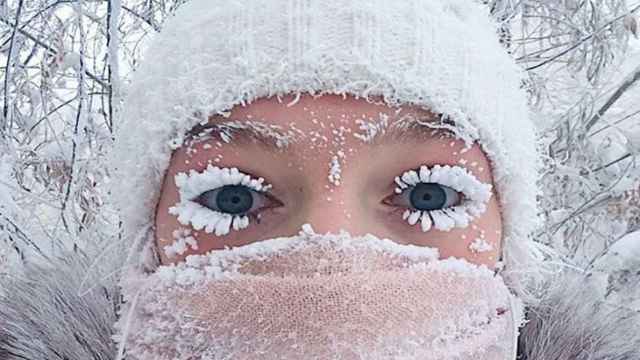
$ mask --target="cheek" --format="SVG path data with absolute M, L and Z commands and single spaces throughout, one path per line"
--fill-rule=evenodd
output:
M 175 239 L 173 235 L 173 231 L 180 229 L 180 225 L 174 216 L 169 214 L 168 209 L 179 201 L 179 195 L 176 187 L 171 180 L 170 182 L 171 177 L 167 175 L 165 178 L 163 186 L 161 190 L 160 197 L 156 208 L 155 221 L 156 228 L 155 230 L 156 240 L 161 258 L 163 264 L 166 263 L 163 248 L 168 245 L 174 242 Z
M 387 236 L 400 243 L 437 248 L 442 259 L 450 257 L 463 258 L 475 264 L 483 264 L 493 268 L 499 259 L 501 251 L 502 231 L 502 225 L 499 207 L 496 197 L 492 196 L 484 213 L 474 219 L 466 228 L 454 228 L 449 231 L 441 231 L 433 228 L 423 233 L 418 224 L 411 226 L 401 219 L 401 212 L 396 212 L 378 215 L 384 219 L 384 226 L 388 231 Z
M 203 230 L 197 231 L 189 224 L 185 225 L 180 223 L 175 215 L 169 214 L 169 208 L 175 205 L 179 200 L 178 190 L 173 182 L 168 182 L 163 188 L 156 212 L 156 237 L 157 247 L 162 264 L 177 263 L 184 260 L 188 255 L 205 253 L 212 250 L 223 249 L 228 246 L 233 247 L 244 245 L 263 239 L 280 236 L 276 230 L 282 227 L 282 223 L 287 220 L 289 209 L 284 207 L 269 209 L 262 211 L 259 219 L 251 218 L 248 226 L 240 231 L 231 231 L 223 236 L 216 236 L 212 233 L 208 233 Z M 185 231 L 188 231 L 188 235 L 194 238 L 197 243 L 197 248 L 187 246 L 184 252 L 168 257 L 164 247 L 174 244 Z
M 232 231 L 223 236 L 216 236 L 212 233 L 193 230 L 191 226 L 180 224 L 174 217 L 170 216 L 168 220 L 167 228 L 172 230 L 169 232 L 164 232 L 169 236 L 162 236 L 159 231 L 157 241 L 161 259 L 163 264 L 182 262 L 188 255 L 197 254 L 204 254 L 212 250 L 219 250 L 228 247 L 235 247 L 245 245 L 266 239 L 281 236 L 276 230 L 280 228 L 286 217 L 278 213 L 281 209 L 264 211 L 261 215 L 261 219 L 259 224 L 252 218 L 248 227 L 238 231 Z M 164 250 L 165 246 L 172 244 L 175 240 L 171 232 L 177 229 L 183 229 L 190 230 L 190 235 L 197 241 L 197 249 L 191 248 L 187 248 L 184 253 L 168 257 Z
M 264 239 L 294 235 L 297 229 L 287 225 L 299 209 L 291 205 L 304 202 L 298 194 L 296 198 L 288 198 L 281 194 L 275 194 L 276 198 L 283 200 L 284 206 L 265 209 L 259 212 L 259 219 L 252 216 L 247 227 L 239 231 L 234 230 L 223 236 L 217 236 L 213 233 L 208 233 L 203 230 L 195 230 L 191 224 L 183 224 L 179 222 L 177 216 L 169 213 L 169 209 L 180 201 L 179 190 L 175 184 L 174 177 L 177 173 L 189 171 L 190 166 L 184 166 L 184 157 L 180 154 L 175 156 L 165 178 L 156 210 L 155 219 L 156 226 L 155 237 L 158 252 L 162 264 L 168 264 L 182 262 L 188 255 L 201 254 L 214 250 L 245 245 Z M 187 246 L 177 254 L 169 249 L 170 257 L 165 249 L 168 245 L 174 248 L 180 237 L 194 237 L 197 247 Z
M 444 258 L 451 257 L 464 258 L 473 263 L 486 265 L 492 268 L 499 259 L 501 251 L 502 231 L 502 224 L 498 204 L 494 195 L 487 205 L 487 209 L 482 215 L 478 217 L 465 228 L 459 229 L 449 232 L 440 232 L 434 235 L 439 242 L 440 255 Z

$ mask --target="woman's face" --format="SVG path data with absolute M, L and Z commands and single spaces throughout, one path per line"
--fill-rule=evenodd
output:
M 296 235 L 307 222 L 318 233 L 347 231 L 352 235 L 371 234 L 401 243 L 438 248 L 441 258 L 454 257 L 493 267 L 499 258 L 502 226 L 498 201 L 494 190 L 486 205 L 486 209 L 472 219 L 468 225 L 444 231 L 435 226 L 424 232 L 419 221 L 412 226 L 403 216 L 406 210 L 432 206 L 440 200 L 452 204 L 465 196 L 441 187 L 408 186 L 398 194 L 395 178 L 410 170 L 419 170 L 421 166 L 447 165 L 464 168 L 480 182 L 493 185 L 489 160 L 477 144 L 465 150 L 464 142 L 446 133 L 415 123 L 415 118 L 424 121 L 435 120 L 435 114 L 414 106 L 394 108 L 360 99 L 330 95 L 315 97 L 303 95 L 294 103 L 294 97 L 260 99 L 246 106 L 235 106 L 228 118 L 216 116 L 210 118 L 210 124 L 241 123 L 250 128 L 260 128 L 267 131 L 235 130 L 230 138 L 213 130 L 210 136 L 188 143 L 174 151 L 164 181 L 156 213 L 156 239 L 163 264 L 178 262 L 191 254 L 203 254 L 211 250 L 237 246 L 272 238 Z M 231 189 L 231 196 L 238 195 L 252 196 L 248 227 L 217 236 L 214 231 L 196 230 L 189 224 L 182 224 L 170 209 L 180 202 L 180 190 L 174 178 L 178 173 L 203 172 L 208 165 L 224 168 L 234 168 L 256 179 L 260 177 L 272 187 L 265 191 L 246 191 L 238 193 L 238 187 Z M 174 242 L 177 234 L 186 231 L 197 241 L 197 249 L 187 246 L 186 251 L 169 257 L 163 249 Z M 220 191 L 209 198 L 215 205 L 222 195 Z

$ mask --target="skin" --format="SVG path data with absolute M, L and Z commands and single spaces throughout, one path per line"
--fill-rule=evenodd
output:
M 388 114 L 390 123 L 408 114 L 433 117 L 432 113 L 419 107 L 406 105 L 399 109 L 390 107 L 381 102 L 373 103 L 347 96 L 325 95 L 317 97 L 302 95 L 294 105 L 288 106 L 294 97 L 259 99 L 245 106 L 237 106 L 232 109 L 230 119 L 258 121 L 297 133 L 308 134 L 306 138 L 278 151 L 269 151 L 257 142 L 223 142 L 218 137 L 175 149 L 166 173 L 156 212 L 156 240 L 162 264 L 179 262 L 191 254 L 203 254 L 211 250 L 242 245 L 266 239 L 297 234 L 304 223 L 311 224 L 316 233 L 337 232 L 342 228 L 353 235 L 372 234 L 380 238 L 388 238 L 397 242 L 438 248 L 441 258 L 453 257 L 463 258 L 473 263 L 495 267 L 501 251 L 502 223 L 498 199 L 495 192 L 488 203 L 486 211 L 465 228 L 455 228 L 447 232 L 433 229 L 423 233 L 418 224 L 412 226 L 402 219 L 402 214 L 406 208 L 388 205 L 389 196 L 393 196 L 395 187 L 394 178 L 421 165 L 456 165 L 464 167 L 483 183 L 493 184 L 489 161 L 479 145 L 475 144 L 465 151 L 463 140 L 432 133 L 401 140 L 369 143 L 357 138 L 354 134 L 363 132 L 356 120 L 378 119 L 380 113 Z M 177 173 L 191 170 L 202 171 L 208 164 L 220 167 L 235 167 L 255 178 L 262 177 L 274 187 L 269 192 L 279 203 L 261 213 L 260 223 L 251 218 L 249 227 L 220 237 L 200 231 L 179 223 L 176 216 L 169 214 L 168 209 L 179 201 L 179 193 L 173 178 Z M 167 258 L 162 248 L 174 242 L 173 231 L 186 228 L 192 230 L 191 235 L 198 241 L 198 250 L 190 249 L 181 256 Z M 337 186 L 328 180 L 330 162 L 340 150 L 346 155 L 341 160 L 341 184 Z M 482 238 L 493 247 L 491 251 L 473 252 L 468 247 L 477 238 Z M 220 116 L 211 116 L 210 123 L 228 120 Z M 318 134 L 312 142 L 309 134 Z M 341 130 L 345 136 L 335 136 Z

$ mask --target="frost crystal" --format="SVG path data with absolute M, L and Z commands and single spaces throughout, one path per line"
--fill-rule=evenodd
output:
M 484 239 L 480 238 L 476 238 L 469 246 L 469 248 L 472 252 L 476 253 L 487 252 L 493 250 L 493 246 Z
M 389 118 L 388 114 L 383 113 L 379 113 L 379 120 L 376 122 L 369 122 L 362 120 L 356 120 L 360 130 L 364 132 L 360 133 L 354 133 L 353 136 L 361 140 L 366 143 L 372 142 L 376 136 L 384 134 L 388 126 L 388 122 Z
M 396 187 L 394 191 L 398 194 L 420 183 L 435 183 L 449 187 L 465 195 L 462 203 L 453 207 L 430 211 L 422 210 L 406 210 L 402 216 L 411 226 L 420 222 L 422 231 L 426 232 L 432 228 L 442 231 L 449 231 L 454 228 L 466 228 L 475 217 L 480 216 L 486 209 L 486 204 L 491 196 L 491 184 L 482 183 L 474 176 L 462 167 L 445 165 L 445 166 L 436 165 L 431 168 L 424 165 L 417 170 L 410 170 L 395 178 Z
M 197 242 L 194 237 L 190 236 L 191 230 L 183 228 L 179 229 L 180 230 L 175 230 L 172 234 L 175 240 L 173 243 L 164 247 L 165 254 L 168 258 L 172 258 L 178 255 L 182 255 L 188 250 L 188 246 L 194 250 L 198 250 L 198 246 Z
M 328 178 L 330 182 L 337 186 L 341 185 L 340 184 L 341 174 L 341 168 L 340 163 L 338 159 L 338 156 L 333 156 L 330 165 L 329 173 Z
M 212 210 L 194 201 L 198 196 L 207 191 L 212 190 L 228 185 L 242 185 L 259 192 L 263 192 L 271 188 L 271 185 L 263 184 L 264 178 L 255 179 L 248 175 L 241 172 L 236 168 L 220 168 L 209 165 L 202 173 L 191 169 L 188 175 L 182 172 L 175 175 L 174 179 L 180 195 L 180 201 L 175 205 L 169 208 L 169 213 L 178 217 L 178 221 L 185 226 L 191 224 L 196 231 L 204 229 L 206 233 L 215 232 L 216 237 L 228 234 L 232 228 L 237 231 L 249 226 L 249 217 L 245 214 L 238 214 L 234 215 Z

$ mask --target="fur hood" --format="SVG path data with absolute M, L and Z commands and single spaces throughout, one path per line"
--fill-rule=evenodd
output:
M 99 269 L 91 265 L 96 258 L 83 253 L 75 253 L 44 263 L 26 265 L 17 272 L 0 280 L 0 360 L 26 359 L 31 360 L 103 360 L 114 359 L 117 350 L 112 338 L 112 326 L 116 320 L 121 297 L 118 290 L 116 274 L 121 267 L 121 261 L 99 265 Z M 539 303 L 528 307 L 527 314 L 528 323 L 521 330 L 519 341 L 519 359 L 540 360 L 583 359 L 588 360 L 640 360 L 640 313 L 597 300 L 586 276 L 566 268 L 550 278 Z

